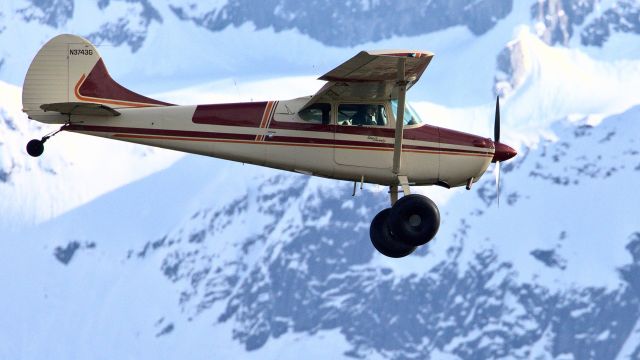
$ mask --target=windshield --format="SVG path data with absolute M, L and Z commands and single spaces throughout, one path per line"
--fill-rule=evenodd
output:
M 409 104 L 405 102 L 404 119 L 404 125 L 415 125 L 420 124 L 423 122 L 415 111 Z M 398 104 L 397 100 L 392 100 L 391 102 L 393 114 L 397 117 L 397 112 Z

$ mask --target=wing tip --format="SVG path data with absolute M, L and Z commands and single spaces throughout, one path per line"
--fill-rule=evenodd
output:
M 364 51 L 368 54 L 374 56 L 379 56 L 402 57 L 409 57 L 416 58 L 429 57 L 433 57 L 435 54 L 429 51 L 420 50 L 396 49 L 394 50 L 382 50 Z

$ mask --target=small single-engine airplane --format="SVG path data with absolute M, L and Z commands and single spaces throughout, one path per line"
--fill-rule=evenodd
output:
M 410 193 L 410 185 L 438 185 L 448 188 L 466 185 L 467 190 L 482 176 L 491 162 L 506 161 L 517 154 L 512 148 L 499 142 L 499 103 L 497 98 L 494 140 L 426 124 L 405 102 L 406 91 L 417 82 L 433 57 L 433 53 L 407 50 L 369 52 L 363 51 L 319 78 L 327 82 L 315 95 L 282 101 L 179 106 L 145 97 L 127 89 L 112 79 L 95 47 L 84 38 L 67 34 L 54 37 L 42 47 L 30 65 L 23 87 L 23 110 L 31 119 L 50 124 L 63 124 L 58 131 L 69 131 L 160 147 L 329 178 L 354 181 L 354 193 L 357 181 L 389 186 L 391 207 L 381 211 L 373 218 L 370 228 L 370 239 L 378 251 L 389 257 L 404 257 L 432 239 L 440 226 L 440 213 L 434 202 L 422 195 Z M 44 142 L 56 133 L 29 141 L 26 150 L 32 157 L 40 156 L 44 150 Z M 399 188 L 405 194 L 398 200 Z

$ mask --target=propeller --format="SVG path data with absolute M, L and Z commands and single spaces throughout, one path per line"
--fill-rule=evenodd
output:
M 500 114 L 499 95 L 496 99 L 495 117 L 494 128 L 494 142 L 495 152 L 493 157 L 492 162 L 496 163 L 494 169 L 494 173 L 496 181 L 496 187 L 497 203 L 499 207 L 500 191 L 500 165 L 502 161 L 508 160 L 515 156 L 517 153 L 514 149 L 507 145 L 500 142 Z
M 497 96 L 496 101 L 495 113 L 494 132 L 494 142 L 498 143 L 499 141 L 500 143 L 500 113 L 499 96 Z
M 500 200 L 500 162 L 498 161 L 495 166 L 494 169 L 494 173 L 496 185 L 497 200 L 497 204 L 499 208 Z
M 496 98 L 496 103 L 494 125 L 494 142 L 496 145 L 496 150 L 498 150 L 498 145 L 500 142 L 500 116 L 499 95 Z M 501 161 L 497 160 L 495 165 L 494 172 L 496 184 L 496 188 L 497 204 L 499 208 L 500 192 L 500 162 Z

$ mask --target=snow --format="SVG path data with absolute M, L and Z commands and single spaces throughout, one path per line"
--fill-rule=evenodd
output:
M 631 330 L 622 347 L 616 359 L 623 360 L 629 360 L 633 359 L 634 353 L 638 347 L 640 343 L 640 319 L 636 321 L 634 326 Z
M 154 98 L 183 105 L 216 103 L 235 102 L 246 102 L 281 99 L 290 99 L 313 94 L 321 88 L 324 82 L 315 80 L 315 77 L 307 76 L 302 76 L 298 77 L 287 77 L 249 81 L 230 79 L 225 79 L 186 88 L 155 94 Z
M 608 330 L 606 330 L 596 336 L 596 340 L 599 341 L 604 341 L 608 340 L 610 335 L 610 331 Z
M 4 285 L 3 292 L 13 295 L 0 298 L 0 304 L 5 310 L 0 338 L 12 341 L 0 341 L 0 356 L 7 358 L 36 359 L 45 354 L 50 358 L 152 358 L 167 359 L 176 358 L 188 353 L 190 358 L 203 359 L 211 357 L 277 359 L 297 358 L 303 348 L 306 355 L 321 358 L 342 358 L 350 346 L 338 330 L 321 332 L 312 337 L 298 334 L 288 333 L 270 342 L 259 352 L 246 352 L 243 346 L 232 339 L 230 324 L 211 325 L 212 317 L 199 317 L 192 321 L 185 319 L 176 306 L 178 295 L 157 270 L 157 261 L 119 261 L 109 248 L 114 247 L 107 242 L 100 243 L 96 249 L 79 254 L 67 267 L 59 265 L 51 255 L 51 248 L 39 240 L 24 239 L 0 245 L 5 256 L 20 259 L 25 251 L 29 252 L 30 262 L 3 261 L 0 265 L 0 280 Z M 15 270 L 32 274 L 27 281 L 15 281 L 10 274 Z M 174 324 L 174 330 L 166 336 L 156 336 L 168 324 Z M 33 339 L 47 339 L 47 341 L 33 341 Z M 129 244 L 117 244 L 121 248 Z M 39 319 L 35 324 L 32 319 Z M 18 304 L 16 298 L 22 299 Z
M 516 265 L 516 270 L 523 281 L 543 284 L 548 288 L 557 290 L 575 286 L 598 286 L 614 289 L 620 286 L 621 280 L 616 269 L 632 261 L 624 242 L 630 234 L 637 230 L 633 209 L 637 200 L 634 195 L 621 191 L 602 191 L 606 187 L 610 189 L 625 189 L 630 179 L 638 176 L 632 169 L 622 170 L 624 175 L 593 179 L 577 176 L 569 178 L 580 183 L 566 186 L 551 185 L 548 181 L 533 180 L 530 175 L 544 150 L 540 148 L 529 153 L 526 169 L 501 175 L 503 201 L 499 209 L 494 202 L 482 210 L 482 216 L 469 216 L 464 219 L 473 229 L 475 241 L 465 241 L 459 264 L 468 264 L 479 250 L 487 248 L 499 254 L 498 258 Z M 573 139 L 566 161 L 573 161 L 584 154 L 602 168 L 625 166 L 626 161 L 615 146 L 593 148 L 593 140 Z M 608 119 L 594 130 L 603 136 L 612 131 L 616 132 L 616 141 L 622 146 L 633 143 L 632 135 L 639 124 L 635 121 L 640 107 L 636 107 L 626 113 Z M 568 263 L 565 269 L 547 267 L 529 254 L 532 250 L 553 248 Z M 454 197 L 447 205 L 449 211 L 460 214 L 471 211 L 474 195 Z M 570 139 L 575 125 L 559 124 L 552 128 L 558 133 L 559 139 Z M 562 161 L 550 164 L 547 159 L 545 164 L 553 166 L 542 171 L 560 175 L 567 174 L 567 165 Z M 443 225 L 437 239 L 452 238 L 456 227 Z M 446 253 L 447 242 L 436 241 L 429 247 L 433 253 Z M 515 207 L 504 204 L 504 198 L 514 192 L 520 193 L 520 199 Z M 606 194 L 604 199 L 592 194 Z M 596 159 L 607 159 L 604 164 Z
M 288 333 L 281 337 L 267 343 L 267 345 L 258 352 L 243 353 L 242 357 L 248 359 L 280 359 L 285 360 L 289 359 L 294 360 L 300 359 L 302 357 L 310 359 L 337 359 L 341 358 L 348 359 L 353 357 L 345 355 L 352 347 L 337 330 L 319 332 L 313 337 L 297 335 Z M 385 358 L 374 352 L 369 352 L 365 355 L 367 359 L 382 359 Z
M 11 172 L 8 183 L 0 183 L 0 196 L 3 200 L 0 204 L 0 227 L 9 230 L 16 230 L 21 227 L 35 224 L 59 215 L 129 182 L 143 177 L 167 167 L 183 155 L 176 152 L 116 142 L 69 133 L 61 133 L 47 141 L 45 154 L 39 158 L 30 158 L 24 149 L 29 138 L 40 138 L 58 128 L 44 125 L 28 120 L 21 110 L 21 89 L 0 81 L 1 113 L 3 117 L 0 122 L 0 134 L 3 134 L 0 158 Z M 15 129 L 8 125 L 7 119 Z
M 526 28 L 522 28 L 518 38 L 525 53 L 531 62 L 530 76 L 515 94 L 507 100 L 510 106 L 505 106 L 504 113 L 505 125 L 514 126 L 513 120 L 523 129 L 548 126 L 551 122 L 571 114 L 595 114 L 599 113 L 612 114 L 621 112 L 638 103 L 634 92 L 640 85 L 640 61 L 619 60 L 614 62 L 606 62 L 595 60 L 579 49 L 570 49 L 548 46 L 532 34 Z
M 517 147 L 522 143 L 532 146 L 543 132 L 554 122 L 565 117 L 582 118 L 589 117 L 593 123 L 605 116 L 622 112 L 639 102 L 635 89 L 640 88 L 640 60 L 619 60 L 607 62 L 595 59 L 589 55 L 581 48 L 569 49 L 558 47 L 550 47 L 542 42 L 525 27 L 521 27 L 513 41 L 519 42 L 525 54 L 527 73 L 525 83 L 512 94 L 501 101 L 501 126 L 503 142 L 513 144 Z M 421 113 L 421 117 L 431 124 L 493 137 L 495 99 L 486 98 L 482 103 L 474 106 L 451 107 L 428 101 L 418 101 L 411 104 Z M 435 64 L 432 64 L 427 72 L 436 72 Z M 445 69 L 439 69 L 446 73 L 453 72 Z
M 633 44 L 637 42 L 637 35 L 630 33 L 611 32 L 612 33 L 608 40 L 604 43 L 602 47 L 583 47 L 583 51 L 594 58 L 603 61 L 613 61 L 613 62 L 621 60 L 632 61 L 636 61 L 640 59 L 640 46 L 631 46 L 628 44 Z

